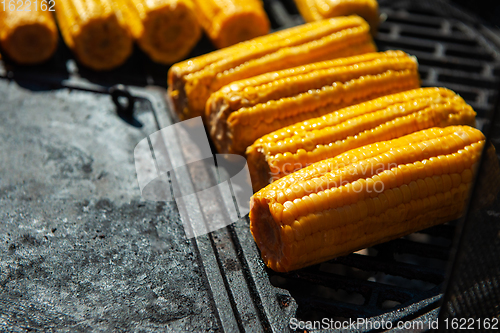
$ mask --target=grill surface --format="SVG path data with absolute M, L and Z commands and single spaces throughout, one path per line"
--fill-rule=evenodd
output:
M 382 320 L 415 320 L 428 321 L 436 319 L 456 222 L 434 227 L 415 234 L 315 266 L 285 274 L 272 272 L 264 267 L 248 226 L 248 218 L 243 217 L 228 227 L 190 241 L 211 298 L 212 308 L 218 323 L 204 329 L 211 330 L 256 332 L 260 331 L 285 332 L 292 317 L 304 320 L 367 318 L 373 322 Z M 423 86 L 445 86 L 459 93 L 478 112 L 478 128 L 488 124 L 500 71 L 498 47 L 491 40 L 489 30 L 472 23 L 474 19 L 448 4 L 435 1 L 379 1 L 385 21 L 381 24 L 376 40 L 379 50 L 401 49 L 418 57 Z M 127 92 L 119 89 L 109 90 L 116 83 L 138 86 L 153 85 L 165 87 L 167 67 L 154 64 L 138 49 L 124 66 L 103 76 L 79 67 L 71 58 L 69 51 L 61 44 L 56 57 L 47 64 L 35 67 L 18 67 L 8 63 L 0 69 L 0 76 L 15 80 L 21 85 L 35 90 L 65 87 L 104 94 L 112 93 L 127 97 Z M 264 3 L 274 29 L 286 28 L 303 22 L 291 0 L 268 0 Z M 207 180 L 201 176 L 199 166 L 187 175 L 171 174 L 174 180 L 193 191 L 208 188 Z M 150 96 L 157 129 L 173 124 L 175 118 L 163 101 Z M 190 208 L 194 210 L 211 210 L 215 217 L 225 215 L 224 207 L 206 207 L 202 201 Z M 131 125 L 140 126 L 140 118 L 132 117 L 132 109 L 123 107 L 120 116 Z M 194 56 L 212 50 L 210 43 L 205 37 L 190 56 Z M 181 165 L 184 157 L 180 154 L 170 157 Z M 149 121 L 143 129 L 144 136 L 150 129 Z M 145 90 L 135 89 L 132 94 L 143 94 Z M 174 148 L 183 151 L 183 147 L 173 142 Z M 221 200 L 229 200 L 221 193 Z M 208 168 L 202 172 L 214 172 Z M 212 317 L 204 311 L 203 316 Z

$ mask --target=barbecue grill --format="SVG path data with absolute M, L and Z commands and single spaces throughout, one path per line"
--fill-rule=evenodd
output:
M 231 226 L 191 239 L 186 239 L 175 203 L 148 202 L 140 199 L 131 158 L 134 146 L 146 136 L 178 121 L 164 98 L 168 68 L 152 63 L 138 48 L 124 66 L 103 75 L 78 66 L 68 49 L 60 42 L 58 53 L 47 63 L 33 67 L 15 66 L 7 59 L 0 68 L 0 121 L 3 165 L 0 169 L 0 214 L 2 221 L 0 240 L 0 328 L 12 332 L 57 330 L 82 331 L 176 331 L 269 332 L 304 331 L 303 323 L 329 319 L 336 323 L 366 319 L 364 328 L 338 327 L 327 331 L 384 331 L 379 322 L 389 322 L 408 321 L 416 331 L 424 330 L 437 320 L 441 331 L 452 330 L 451 318 L 488 318 L 500 316 L 499 203 L 485 209 L 471 209 L 464 219 L 433 227 L 414 234 L 317 265 L 288 273 L 277 273 L 265 267 L 249 229 L 248 216 L 242 216 Z M 457 92 L 477 111 L 477 124 L 499 149 L 500 121 L 494 112 L 500 73 L 500 34 L 457 6 L 443 1 L 379 1 L 383 20 L 375 40 L 379 50 L 400 49 L 418 57 L 422 86 L 444 86 Z M 209 165 L 188 165 L 184 173 L 170 173 L 170 185 L 191 193 L 208 188 L 214 171 Z M 264 4 L 274 30 L 303 23 L 292 1 L 267 0 Z M 231 194 L 220 192 L 220 206 L 201 199 L 186 208 L 194 212 L 209 212 L 215 219 L 230 215 Z M 180 135 L 167 143 L 170 160 L 181 166 L 190 148 L 180 143 L 189 139 Z M 205 37 L 189 56 L 195 56 L 214 49 Z M 478 204 L 473 192 L 471 208 Z M 309 331 L 325 331 L 317 327 Z

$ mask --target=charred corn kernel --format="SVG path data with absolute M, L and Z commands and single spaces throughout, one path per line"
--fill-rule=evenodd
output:
M 306 22 L 311 22 L 334 17 L 356 14 L 364 18 L 370 25 L 373 34 L 375 34 L 378 28 L 379 22 L 379 10 L 377 0 L 294 0 L 300 13 Z
M 212 94 L 207 103 L 206 117 L 211 137 L 219 152 L 241 154 L 261 136 L 304 120 L 324 115 L 343 107 L 384 95 L 419 87 L 419 79 L 416 60 L 401 51 L 389 51 L 378 53 L 372 53 L 316 63 L 266 74 L 235 82 Z M 296 144 L 301 150 L 295 151 L 304 158 L 309 158 L 312 150 L 317 145 L 307 136 L 303 136 Z M 292 155 L 285 150 L 283 154 L 283 160 L 289 161 Z M 292 164 L 287 165 L 292 170 L 297 168 Z M 325 147 L 319 147 L 320 152 Z
M 222 48 L 257 37 L 267 34 L 270 28 L 270 24 L 261 0 L 194 0 L 197 7 L 196 13 L 200 22 L 210 39 L 217 48 Z
M 244 42 L 173 65 L 170 69 L 168 74 L 169 96 L 175 110 L 181 119 L 203 116 L 206 103 L 211 93 L 232 82 L 261 74 L 319 61 L 376 51 L 369 30 L 369 26 L 363 19 L 357 16 L 350 16 L 311 23 L 287 29 Z
M 84 65 L 96 70 L 107 70 L 117 67 L 126 61 L 132 51 L 133 40 L 126 23 L 125 18 L 118 2 L 109 0 L 58 0 L 56 8 L 56 16 L 61 33 L 66 44 L 75 54 L 78 60 Z
M 336 156 L 348 150 L 379 141 L 385 141 L 431 127 L 444 127 L 452 125 L 475 125 L 475 112 L 463 99 L 450 90 L 443 88 L 421 88 L 382 97 L 366 102 L 341 109 L 323 116 L 292 125 L 271 133 L 259 139 L 247 149 L 247 157 L 253 186 L 255 191 L 293 171 L 319 161 Z M 429 151 L 432 155 L 439 145 L 435 139 L 417 144 L 419 149 Z M 402 163 L 410 153 L 410 148 L 404 153 L 397 149 L 388 153 L 397 155 L 396 159 Z M 418 162 L 414 164 L 423 174 L 432 170 Z M 441 166 L 436 156 L 425 162 Z M 462 162 L 456 162 L 453 167 L 459 167 Z M 395 174 L 391 182 L 397 182 Z M 294 166 L 288 170 L 287 166 Z M 458 141 L 464 139 L 457 137 Z M 405 175 L 397 175 L 401 178 Z
M 457 218 L 461 215 L 466 203 L 474 171 L 472 167 L 479 159 L 485 140 L 480 131 L 468 126 L 451 126 L 443 128 L 431 128 L 392 140 L 380 142 L 351 150 L 333 158 L 318 162 L 280 179 L 253 195 L 251 199 L 250 224 L 251 231 L 267 265 L 275 271 L 290 271 L 337 257 L 441 223 Z M 434 168 L 426 162 L 430 157 L 443 156 L 448 159 L 460 150 L 474 162 L 461 174 L 442 174 L 443 168 Z M 303 187 L 302 193 L 293 200 L 293 217 L 285 222 L 284 217 L 289 211 L 290 201 L 284 202 L 282 214 L 274 214 L 270 208 L 277 201 L 275 189 L 288 188 Z M 406 163 L 407 169 L 412 175 L 404 180 L 404 184 L 400 185 L 381 176 L 399 168 Z M 327 189 L 315 188 L 305 191 L 305 182 L 326 178 L 336 181 L 327 183 Z M 406 150 L 413 146 L 417 147 L 411 156 L 406 157 L 406 162 L 400 162 L 395 154 L 387 154 L 397 149 Z M 432 153 L 418 143 L 430 144 L 435 137 L 451 143 L 446 147 L 436 145 Z M 432 178 L 422 174 L 414 167 L 420 161 L 425 169 L 431 168 Z M 314 192 L 316 200 L 323 200 L 327 202 L 311 206 L 308 202 Z M 372 180 L 374 186 L 353 186 L 355 182 Z M 322 237 L 324 241 L 319 248 L 308 239 Z M 289 228 L 293 230 L 294 237 L 285 237 L 280 230 L 286 229 L 288 234 L 292 234 Z M 341 193 L 341 197 L 327 195 L 334 192 Z M 496 177 L 498 178 L 498 161 L 496 161 Z M 465 140 L 453 140 L 459 136 Z
M 193 3 L 189 0 L 165 0 L 159 1 L 137 0 L 120 0 L 116 2 L 134 39 L 142 50 L 149 55 L 151 59 L 159 63 L 170 64 L 180 60 L 188 55 L 199 39 L 201 35 L 201 28 L 196 17 Z
M 22 64 L 33 64 L 40 63 L 50 58 L 54 53 L 57 47 L 58 39 L 58 33 L 52 13 L 47 10 L 43 12 L 34 2 L 30 3 L 28 2 L 17 10 L 9 10 L 9 8 L 2 8 L 5 10 L 0 10 L 0 44 L 3 51 L 9 57 L 16 62 Z

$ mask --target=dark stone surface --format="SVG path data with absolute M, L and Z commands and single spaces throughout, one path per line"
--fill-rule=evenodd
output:
M 14 332 L 37 331 L 88 332 L 217 331 L 218 324 L 192 242 L 185 237 L 175 203 L 146 202 L 141 199 L 135 176 L 133 149 L 140 140 L 156 130 L 152 115 L 145 106 L 138 105 L 139 119 L 145 125 L 140 129 L 130 126 L 116 116 L 109 96 L 63 90 L 44 92 L 25 91 L 16 84 L 0 80 L 0 331 Z

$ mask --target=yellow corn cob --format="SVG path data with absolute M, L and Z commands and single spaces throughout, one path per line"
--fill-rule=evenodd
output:
M 263 8 L 261 0 L 194 0 L 197 7 L 197 14 L 200 23 L 213 43 L 218 48 L 223 48 L 250 39 L 267 34 L 271 25 Z
M 175 110 L 181 119 L 203 116 L 206 103 L 210 95 L 228 83 L 265 73 L 319 61 L 376 51 L 369 30 L 368 24 L 361 18 L 357 16 L 350 16 L 311 23 L 281 31 L 254 39 L 173 65 L 169 71 L 168 80 L 169 88 L 169 95 Z
M 375 34 L 378 28 L 379 22 L 379 10 L 377 0 L 294 0 L 300 13 L 306 22 L 311 22 L 334 17 L 356 14 L 364 18 L 370 25 L 372 33 Z
M 125 18 L 125 21 L 130 30 L 132 35 L 142 50 L 148 54 L 153 60 L 160 63 L 169 64 L 176 62 L 185 57 L 195 45 L 201 36 L 201 28 L 197 20 L 191 0 L 165 0 L 159 1 L 137 0 L 120 0 L 116 2 Z
M 294 171 L 316 162 L 341 154 L 348 150 L 363 146 L 368 144 L 392 139 L 431 127 L 444 127 L 452 125 L 468 125 L 475 126 L 475 112 L 463 99 L 450 90 L 443 88 L 421 88 L 378 98 L 367 102 L 348 107 L 323 116 L 292 125 L 271 133 L 259 139 L 247 149 L 247 158 L 253 186 L 256 192 L 270 183 Z
M 315 0 L 295 0 L 295 4 L 296 4 L 298 10 L 305 22 L 311 22 L 323 20 L 324 18 L 320 13 L 317 7 L 317 1 Z
M 230 84 L 211 95 L 207 103 L 207 119 L 209 130 L 216 147 L 220 153 L 230 153 L 243 154 L 248 146 L 263 135 L 304 120 L 320 116 L 341 108 L 388 94 L 415 88 L 420 86 L 416 60 L 401 51 L 386 51 L 388 52 L 372 53 L 311 64 L 304 66 L 265 74 Z
M 111 69 L 120 65 L 128 58 L 132 51 L 132 37 L 125 23 L 125 19 L 117 6 L 117 2 L 110 0 L 58 0 L 56 8 L 56 16 L 61 33 L 67 45 L 76 55 L 79 61 L 86 66 L 96 70 L 104 70 Z
M 43 11 L 32 2 L 22 6 L 17 10 L 18 6 L 16 2 L 16 10 L 10 10 L 7 3 L 5 10 L 0 9 L 0 44 L 4 52 L 13 60 L 21 64 L 33 64 L 40 63 L 51 57 L 57 48 L 58 38 L 57 28 L 52 13 L 47 10 Z
M 272 269 L 278 271 L 289 271 L 337 257 L 441 223 L 458 218 L 463 212 L 485 140 L 480 131 L 468 126 L 450 126 L 452 127 L 427 129 L 393 140 L 380 142 L 352 150 L 330 159 L 316 163 L 278 180 L 255 194 L 251 200 L 250 223 L 251 230 L 265 262 Z

